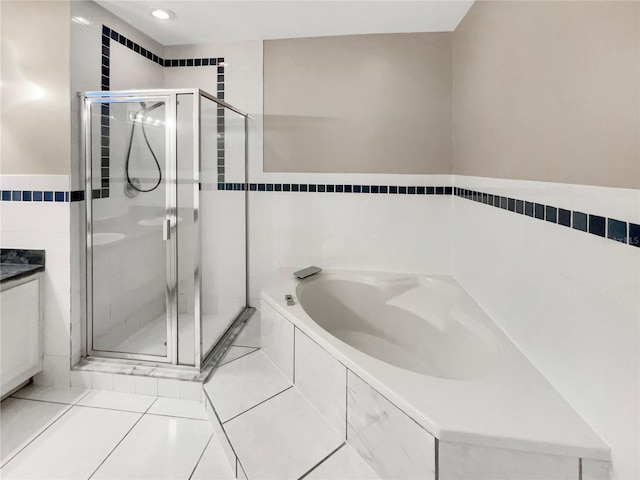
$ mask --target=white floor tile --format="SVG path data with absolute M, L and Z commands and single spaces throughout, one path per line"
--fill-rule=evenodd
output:
M 2 465 L 37 435 L 50 425 L 69 409 L 70 405 L 12 398 L 8 398 L 0 404 L 0 461 Z
M 305 479 L 314 480 L 342 480 L 346 479 L 353 480 L 371 480 L 379 478 L 356 452 L 347 443 L 310 473 Z
M 217 369 L 205 387 L 220 418 L 223 423 L 250 408 L 291 386 L 289 381 L 270 361 L 261 351 L 256 351 Z
M 130 394 L 108 391 L 92 390 L 78 402 L 78 405 L 128 411 L 133 412 L 145 412 L 157 398 L 151 396 Z
M 219 366 L 225 365 L 225 364 L 229 363 L 234 360 L 241 357 L 253 352 L 258 348 L 254 347 L 250 347 L 238 346 L 232 345 L 228 350 L 225 355 L 221 360 Z
M 212 426 L 206 421 L 149 415 L 145 415 L 118 446 L 96 472 L 92 479 L 137 479 L 188 479 L 194 468 L 213 432 Z
M 4 479 L 22 478 L 39 479 L 87 479 L 114 448 L 140 417 L 140 414 L 127 412 L 74 406 L 67 413 L 11 460 L 0 471 L 0 477 Z
M 32 384 L 11 395 L 16 398 L 37 400 L 68 404 L 74 404 L 84 396 L 88 391 L 87 389 L 67 388 L 62 388 Z
M 236 478 L 232 469 L 219 443 L 216 438 L 212 438 L 205 450 L 203 455 L 198 464 L 190 480 L 232 480 Z
M 305 473 L 342 444 L 342 439 L 296 389 L 292 388 L 226 423 L 227 432 L 248 477 L 252 479 L 296 479 Z
M 204 407 L 201 403 L 193 401 L 168 398 L 158 398 L 150 408 L 147 413 L 161 415 L 196 419 L 201 420 L 207 420 L 207 416 Z

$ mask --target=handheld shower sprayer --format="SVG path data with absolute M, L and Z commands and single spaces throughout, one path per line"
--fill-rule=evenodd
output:
M 125 194 L 131 198 L 138 194 L 135 192 L 144 193 L 156 190 L 162 181 L 162 173 L 160 165 L 156 155 L 148 139 L 145 127 L 144 119 L 146 114 L 154 110 L 159 107 L 164 105 L 163 101 L 147 107 L 145 102 L 140 102 L 141 109 L 137 111 L 133 117 L 131 130 L 125 162 L 125 173 L 126 177 Z M 140 122 L 144 140 L 152 156 L 158 171 L 158 179 L 154 186 L 147 189 L 142 188 L 139 179 L 130 177 L 130 167 L 131 153 L 136 125 Z

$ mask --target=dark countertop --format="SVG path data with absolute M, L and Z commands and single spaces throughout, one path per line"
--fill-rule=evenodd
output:
M 11 280 L 19 279 L 44 270 L 44 266 L 40 265 L 18 264 L 0 264 L 0 282 L 3 282 Z
M 45 270 L 45 254 L 44 250 L 0 249 L 0 284 L 6 281 L 20 279 Z

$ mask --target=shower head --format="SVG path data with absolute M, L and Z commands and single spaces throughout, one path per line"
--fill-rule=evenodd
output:
M 152 111 L 162 106 L 164 106 L 164 102 L 163 101 L 159 101 L 149 107 L 147 107 L 145 102 L 140 102 L 141 106 L 142 106 L 145 113 L 151 112 Z

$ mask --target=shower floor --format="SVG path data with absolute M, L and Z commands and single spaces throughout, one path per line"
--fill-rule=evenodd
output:
M 133 333 L 120 343 L 113 346 L 112 351 L 150 355 L 165 356 L 167 352 L 167 330 L 166 317 L 162 315 Z M 194 359 L 194 319 L 192 314 L 178 314 L 178 363 L 192 364 Z M 235 314 L 202 315 L 202 341 L 203 349 L 208 349 L 218 341 L 229 325 Z

